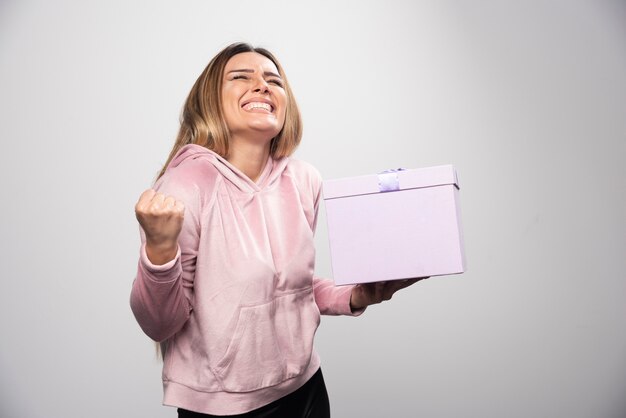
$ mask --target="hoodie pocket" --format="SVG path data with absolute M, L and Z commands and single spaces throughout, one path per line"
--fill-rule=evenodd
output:
M 281 296 L 266 304 L 241 308 L 235 331 L 224 356 L 213 368 L 214 373 L 219 379 L 225 392 L 245 392 L 275 385 L 301 374 L 306 370 L 311 358 L 314 336 L 320 321 L 319 311 L 315 303 L 312 289 L 297 293 Z

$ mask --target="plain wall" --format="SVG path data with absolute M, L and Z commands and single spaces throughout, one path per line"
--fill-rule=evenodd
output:
M 283 63 L 302 110 L 306 130 L 297 157 L 313 163 L 326 178 L 375 173 L 389 168 L 455 164 L 460 176 L 462 211 L 469 270 L 464 275 L 433 278 L 397 294 L 390 302 L 372 307 L 360 318 L 324 317 L 316 339 L 335 417 L 514 417 L 625 418 L 626 408 L 626 4 L 622 1 L 349 1 L 337 2 L 83 1 L 3 0 L 0 4 L 1 271 L 0 312 L 0 414 L 3 418 L 104 417 L 174 417 L 175 410 L 161 406 L 160 362 L 133 317 L 127 302 L 138 259 L 139 237 L 133 207 L 140 193 L 150 185 L 172 146 L 183 101 L 208 60 L 228 43 L 242 40 L 271 49 Z M 321 212 L 317 236 L 317 274 L 331 277 L 325 218 Z

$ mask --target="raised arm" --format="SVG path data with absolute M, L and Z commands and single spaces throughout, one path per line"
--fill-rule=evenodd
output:
M 142 330 L 155 341 L 164 341 L 180 330 L 187 320 L 193 308 L 193 284 L 200 229 L 198 221 L 199 201 L 195 187 L 180 182 L 175 178 L 166 178 L 155 187 L 157 190 L 149 189 L 142 194 L 135 208 L 137 218 L 141 227 L 142 242 L 136 278 L 133 283 L 130 300 L 131 308 Z

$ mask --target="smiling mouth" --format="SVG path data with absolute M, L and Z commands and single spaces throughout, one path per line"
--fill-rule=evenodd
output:
M 266 112 L 272 113 L 274 109 L 273 108 L 270 104 L 262 102 L 249 102 L 243 106 L 243 109 L 248 111 L 259 110 L 268 111 Z

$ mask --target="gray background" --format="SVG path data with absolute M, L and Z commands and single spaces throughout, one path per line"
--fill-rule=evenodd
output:
M 373 307 L 360 318 L 324 317 L 317 339 L 335 417 L 626 417 L 626 165 L 626 4 L 622 1 L 409 1 L 279 2 L 50 1 L 4 0 L 0 3 L 0 103 L 1 173 L 0 411 L 1 417 L 174 417 L 176 411 L 161 406 L 160 364 L 129 310 L 128 298 L 138 256 L 138 229 L 132 208 L 141 191 L 148 187 L 172 147 L 181 106 L 193 82 L 213 55 L 230 42 L 244 40 L 271 49 L 284 65 L 304 115 L 305 134 L 297 156 L 316 165 L 325 178 L 374 173 L 389 168 L 454 164 L 459 172 L 469 271 L 465 275 L 434 278 L 399 293 L 391 302 Z M 317 234 L 318 274 L 331 276 L 324 213 Z

